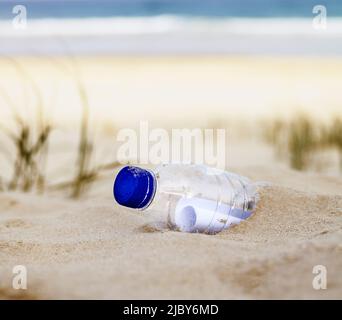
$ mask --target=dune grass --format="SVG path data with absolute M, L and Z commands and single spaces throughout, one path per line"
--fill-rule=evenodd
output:
M 120 165 L 116 160 L 106 164 L 94 165 L 91 160 L 93 154 L 95 150 L 94 142 L 90 137 L 90 121 L 89 116 L 90 106 L 87 91 L 83 81 L 79 64 L 73 55 L 69 55 L 69 69 L 66 65 L 61 66 L 64 71 L 68 72 L 73 77 L 80 100 L 81 110 L 81 115 L 79 133 L 79 140 L 77 152 L 77 159 L 75 169 L 75 174 L 74 178 L 71 182 L 67 182 L 60 185 L 66 187 L 71 187 L 71 197 L 76 199 L 80 197 L 88 187 L 90 187 L 91 183 L 95 181 L 101 171 L 114 169 Z
M 21 106 L 18 101 L 14 101 L 4 89 L 0 87 L 0 105 L 4 104 L 11 111 L 14 125 L 10 130 L 4 123 L 0 124 L 0 130 L 8 140 L 12 147 L 10 151 L 6 149 L 4 145 L 0 145 L 0 150 L 9 162 L 12 167 L 12 176 L 8 179 L 4 179 L 0 177 L 0 191 L 9 190 L 19 190 L 25 192 L 35 190 L 40 193 L 44 192 L 47 184 L 45 172 L 49 150 L 49 141 L 51 134 L 52 126 L 46 119 L 44 112 L 47 108 L 44 104 L 44 99 L 39 87 L 36 83 L 32 76 L 26 69 L 17 59 L 10 57 L 3 57 L 18 75 L 18 84 L 23 86 L 23 104 L 27 104 L 33 92 L 35 116 L 35 120 L 30 120 L 21 115 L 19 111 Z M 119 164 L 114 160 L 108 164 L 92 165 L 91 160 L 94 150 L 94 144 L 91 138 L 90 129 L 89 104 L 88 95 L 81 75 L 81 71 L 76 59 L 71 54 L 67 62 L 62 63 L 59 59 L 52 59 L 51 66 L 64 73 L 68 73 L 68 77 L 74 78 L 75 88 L 80 98 L 81 116 L 79 124 L 79 140 L 76 152 L 77 159 L 76 159 L 74 179 L 59 185 L 68 189 L 72 198 L 79 198 L 85 190 L 97 177 L 100 171 L 116 168 Z
M 318 126 L 313 122 L 315 121 L 304 115 L 300 115 L 295 118 L 289 123 L 288 132 L 288 147 L 290 166 L 295 169 L 299 170 L 303 170 L 307 168 L 310 161 L 310 157 L 312 153 L 319 145 L 320 141 L 317 130 Z
M 76 174 L 73 183 L 72 194 L 70 195 L 74 198 L 78 198 L 81 194 L 86 185 L 94 181 L 97 177 L 98 171 L 95 167 L 93 168 L 90 167 L 90 163 L 91 157 L 94 147 L 93 143 L 89 140 L 89 103 L 86 91 L 80 77 L 76 77 L 76 81 L 82 107 L 82 117 L 80 123 L 80 131 L 79 138 L 78 155 L 76 169 Z
M 48 140 L 51 130 L 51 126 L 45 126 L 40 128 L 36 136 L 34 138 L 31 126 L 17 117 L 17 125 L 19 130 L 17 134 L 9 134 L 9 136 L 16 148 L 16 159 L 14 163 L 14 167 L 13 176 L 8 186 L 9 190 L 15 190 L 18 188 L 24 191 L 30 191 L 35 185 L 38 191 L 43 192 L 45 187 L 45 177 L 42 171 L 42 160 L 47 153 L 46 148 Z
M 46 184 L 46 178 L 44 174 L 44 170 L 47 161 L 49 140 L 52 127 L 45 119 L 43 98 L 39 88 L 31 76 L 21 64 L 15 58 L 7 58 L 9 63 L 17 73 L 19 77 L 29 87 L 29 91 L 33 92 L 35 99 L 35 103 L 36 117 L 35 122 L 23 119 L 18 111 L 17 106 L 6 92 L 0 88 L 0 96 L 5 104 L 9 107 L 12 112 L 15 125 L 15 129 L 11 130 L 3 126 L 1 128 L 6 137 L 10 140 L 15 150 L 15 159 L 11 159 L 11 155 L 7 156 L 13 167 L 12 178 L 7 183 L 0 179 L 0 190 L 20 190 L 26 192 L 36 189 L 39 192 L 44 192 Z M 109 165 L 104 165 L 91 168 L 90 164 L 94 146 L 89 137 L 89 103 L 86 90 L 82 81 L 76 61 L 70 56 L 71 68 L 71 76 L 75 79 L 76 89 L 80 97 L 81 111 L 81 115 L 79 135 L 79 142 L 77 152 L 77 161 L 75 167 L 75 176 L 73 181 L 66 183 L 71 189 L 70 197 L 79 198 L 87 185 L 96 179 L 98 172 Z M 67 70 L 66 66 L 63 66 L 63 71 Z
M 45 177 L 44 172 L 48 150 L 48 141 L 52 127 L 45 119 L 43 111 L 43 99 L 40 90 L 25 68 L 14 59 L 8 58 L 9 64 L 14 68 L 18 75 L 32 91 L 35 97 L 36 123 L 32 123 L 28 120 L 23 118 L 17 110 L 17 106 L 7 94 L 4 90 L 0 90 L 0 95 L 12 112 L 14 121 L 16 126 L 16 130 L 12 130 L 2 127 L 3 131 L 12 143 L 16 151 L 15 159 L 13 162 L 13 170 L 12 177 L 7 184 L 7 189 L 12 190 L 19 189 L 23 191 L 29 191 L 35 186 L 39 192 L 43 192 L 45 188 Z M 2 182 L 3 188 L 6 183 Z
M 342 171 L 342 118 L 340 117 L 335 117 L 333 120 L 329 130 L 328 131 L 326 136 L 327 136 L 328 143 L 333 146 L 338 150 L 339 154 L 339 165 L 341 173 Z
M 266 142 L 274 147 L 275 154 L 276 158 L 281 159 L 285 157 L 287 151 L 286 150 L 287 137 L 286 136 L 286 129 L 287 123 L 283 120 L 279 119 L 275 119 L 271 121 L 263 121 L 261 125 L 262 131 L 262 137 Z
M 75 175 L 72 181 L 62 184 L 71 188 L 71 198 L 79 198 L 83 192 L 97 177 L 99 171 L 97 167 L 91 165 L 91 160 L 94 149 L 94 144 L 90 137 L 90 130 L 89 114 L 90 108 L 88 96 L 83 80 L 79 64 L 73 55 L 69 54 L 68 57 L 67 64 L 63 64 L 58 60 L 54 60 L 53 64 L 59 67 L 59 70 L 67 74 L 74 79 L 75 85 L 80 99 L 81 113 L 79 132 L 79 139 L 77 153 L 77 158 L 75 168 Z
M 269 144 L 273 146 L 276 156 L 287 160 L 291 168 L 298 170 L 306 170 L 310 165 L 313 154 L 329 148 L 338 148 L 340 155 L 340 169 L 342 173 L 342 119 L 338 117 L 333 118 L 329 123 L 324 125 L 321 121 L 316 120 L 305 114 L 299 114 L 288 120 L 275 119 L 266 124 L 263 124 L 263 139 Z

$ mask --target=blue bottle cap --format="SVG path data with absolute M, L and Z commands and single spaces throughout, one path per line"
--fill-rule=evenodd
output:
M 138 167 L 130 166 L 126 166 L 119 172 L 115 180 L 113 190 L 115 200 L 121 205 L 127 207 L 138 209 L 142 209 L 149 205 L 153 198 L 155 193 L 156 187 L 156 181 L 154 175 L 149 171 Z

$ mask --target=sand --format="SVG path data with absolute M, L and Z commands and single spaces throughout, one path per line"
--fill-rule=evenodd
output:
M 275 116 L 286 117 L 302 111 L 324 120 L 333 114 L 341 114 L 342 97 L 340 93 L 342 66 L 342 59 L 335 57 L 324 58 L 285 56 L 274 57 L 240 56 L 134 56 L 83 56 L 74 58 L 37 56 L 33 57 L 17 57 L 13 59 L 0 58 L 0 117 L 12 114 L 6 105 L 3 109 L 2 91 L 6 91 L 23 115 L 30 117 L 35 106 L 35 94 L 26 92 L 31 87 L 23 75 L 22 69 L 29 74 L 40 89 L 44 105 L 48 108 L 47 115 L 57 125 L 69 124 L 72 128 L 79 122 L 81 109 L 79 95 L 75 81 L 75 65 L 78 70 L 89 99 L 91 117 L 99 128 L 111 127 L 114 122 L 115 128 L 138 126 L 140 120 L 147 120 L 155 126 L 170 126 L 179 127 L 191 125 L 197 127 L 212 127 L 212 122 L 227 121 L 237 118 L 244 124 L 255 119 Z
M 142 215 L 132 213 L 115 205 L 112 195 L 112 187 L 115 171 L 103 171 L 90 190 L 78 201 L 69 199 L 65 191 L 48 191 L 44 194 L 12 192 L 0 192 L 0 299 L 20 298 L 25 299 L 109 299 L 138 298 L 181 299 L 186 298 L 233 299 L 342 298 L 342 178 L 338 169 L 336 156 L 334 169 L 317 172 L 299 172 L 288 169 L 284 162 L 277 162 L 271 149 L 260 142 L 251 130 L 244 133 L 244 144 L 237 130 L 253 122 L 257 127 L 260 117 L 287 116 L 303 109 L 318 117 L 331 116 L 341 110 L 340 82 L 342 63 L 340 59 L 299 58 L 203 57 L 83 57 L 77 59 L 88 94 L 93 123 L 101 133 L 96 141 L 95 159 L 98 164 L 108 163 L 115 158 L 115 135 L 119 127 L 138 127 L 140 120 L 150 120 L 154 127 L 169 125 L 197 127 L 229 127 L 228 169 L 258 181 L 267 182 L 260 190 L 260 199 L 255 214 L 242 224 L 216 235 L 190 234 L 152 228 Z M 68 59 L 40 57 L 16 58 L 42 90 L 44 106 L 55 127 L 52 138 L 46 173 L 49 185 L 69 180 L 74 176 L 78 133 L 69 129 L 78 127 L 81 107 L 70 68 Z M 34 93 L 25 91 L 29 84 L 8 59 L 0 59 L 0 86 L 14 101 L 24 116 L 31 114 L 35 106 Z M 25 265 L 28 272 L 27 290 L 12 289 L 13 269 L 14 265 Z M 316 264 L 327 267 L 327 290 L 314 290 L 312 284 L 315 275 L 311 272 Z M 1 152 L 1 177 L 8 180 L 11 175 L 11 164 Z M 11 110 L 0 101 L 1 123 L 10 125 Z M 5 146 L 5 138 L 0 135 L 0 151 L 14 150 Z M 22 104 L 26 96 L 28 103 Z
M 164 299 L 202 298 L 215 299 L 248 299 L 261 298 L 282 299 L 295 298 L 334 299 L 342 297 L 342 179 L 282 169 L 271 170 L 264 167 L 234 168 L 239 173 L 246 174 L 256 181 L 267 180 L 269 184 L 260 189 L 260 199 L 255 214 L 246 222 L 217 235 L 191 234 L 165 230 L 157 230 L 147 225 L 143 216 L 129 212 L 116 206 L 113 201 L 111 191 L 113 172 L 107 172 L 94 186 L 86 198 L 81 201 L 73 201 L 57 195 L 38 196 L 33 194 L 0 193 L 0 298 L 49 299 L 72 299 L 76 298 L 115 299 L 159 298 Z M 28 272 L 28 289 L 18 291 L 11 288 L 13 265 L 26 265 Z M 312 272 L 314 265 L 324 265 L 327 269 L 327 290 L 314 290 L 312 286 L 314 276 Z

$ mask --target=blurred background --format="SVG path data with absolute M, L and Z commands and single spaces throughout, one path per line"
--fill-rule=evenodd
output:
M 279 170 L 288 168 L 339 177 L 342 171 L 342 2 L 335 0 L 320 1 L 308 0 L 96 0 L 28 0 L 19 2 L 0 0 L 0 165 L 0 190 L 66 190 L 72 197 L 79 197 L 87 185 L 101 175 L 101 171 L 116 168 L 117 134 L 121 128 L 138 128 L 141 120 L 149 121 L 150 128 L 223 128 L 227 130 L 227 170 L 245 166 L 259 170 L 265 166 Z

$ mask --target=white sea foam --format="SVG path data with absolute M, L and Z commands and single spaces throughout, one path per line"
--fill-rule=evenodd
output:
M 24 30 L 13 28 L 11 20 L 4 20 L 0 21 L 0 37 L 25 35 L 32 36 L 61 35 L 68 36 L 107 35 L 128 35 L 174 33 L 217 33 L 263 35 L 311 35 L 315 34 L 328 35 L 342 35 L 342 18 L 329 18 L 327 22 L 327 28 L 319 32 L 312 26 L 312 19 L 302 18 L 204 18 L 196 17 L 192 18 L 164 15 L 166 16 L 144 17 L 124 17 L 102 18 L 66 19 L 36 19 L 28 20 L 28 27 Z
M 298 44 L 299 51 L 316 51 L 316 46 L 319 52 L 342 54 L 342 18 L 328 18 L 326 29 L 318 30 L 314 28 L 312 19 L 300 18 L 212 18 L 169 16 L 165 15 L 152 17 L 125 17 L 70 19 L 34 19 L 28 20 L 27 29 L 15 29 L 10 20 L 0 21 L 0 40 L 4 45 L 0 47 L 0 52 L 25 52 L 25 47 L 29 51 L 29 42 L 37 49 L 33 42 L 42 38 L 46 39 L 45 50 L 52 52 L 57 48 L 52 46 L 52 40 L 58 38 L 67 42 L 69 47 L 75 52 L 170 52 L 209 52 L 220 53 L 231 52 L 268 51 L 270 42 L 280 42 L 272 49 L 287 53 L 290 46 L 294 51 Z M 18 38 L 23 39 L 20 43 Z M 254 48 L 250 47 L 253 42 Z

